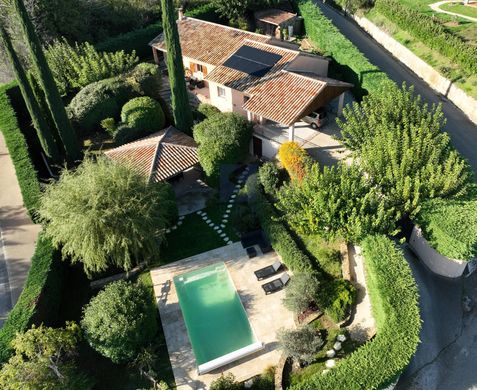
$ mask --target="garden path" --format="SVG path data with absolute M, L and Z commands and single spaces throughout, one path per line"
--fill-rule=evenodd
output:
M 472 17 L 458 13 L 453 12 L 444 10 L 440 8 L 440 6 L 449 3 L 463 3 L 460 1 L 446 0 L 444 1 L 440 1 L 429 5 L 432 10 L 439 13 L 443 13 L 462 18 L 475 22 L 477 22 L 477 18 Z
M 23 204 L 23 200 L 16 176 L 14 167 L 2 134 L 0 132 L 0 326 L 2 326 L 10 311 L 17 301 L 20 295 L 27 277 L 35 247 L 36 240 L 41 227 L 32 223 Z

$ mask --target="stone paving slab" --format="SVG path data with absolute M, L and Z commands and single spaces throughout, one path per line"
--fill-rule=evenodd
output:
M 156 299 L 161 318 L 170 359 L 178 390 L 195 389 L 207 389 L 212 381 L 225 372 L 231 372 L 240 382 L 262 373 L 268 367 L 276 365 L 280 358 L 280 352 L 277 347 L 276 336 L 278 329 L 294 327 L 293 314 L 282 305 L 285 290 L 269 295 L 265 295 L 260 285 L 274 278 L 259 282 L 255 279 L 253 271 L 271 264 L 278 259 L 277 254 L 273 252 L 250 259 L 239 242 L 150 270 Z M 256 353 L 204 375 L 198 376 L 195 359 L 187 333 L 174 285 L 172 279 L 176 275 L 209 265 L 216 262 L 225 262 L 247 313 L 249 320 L 258 340 L 264 344 L 265 348 Z M 261 253 L 257 246 L 257 253 Z

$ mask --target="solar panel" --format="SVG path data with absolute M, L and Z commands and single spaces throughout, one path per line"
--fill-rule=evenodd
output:
M 242 45 L 232 56 L 227 59 L 223 65 L 230 68 L 258 77 L 264 76 L 283 56 L 273 53 L 272 53 L 246 45 Z

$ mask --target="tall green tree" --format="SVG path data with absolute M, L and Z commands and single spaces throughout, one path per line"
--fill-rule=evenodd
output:
M 193 121 L 185 80 L 185 76 L 180 43 L 175 14 L 174 6 L 172 0 L 161 0 L 163 29 L 164 33 L 167 51 L 167 65 L 172 96 L 172 108 L 175 125 L 178 129 L 190 134 Z
M 60 156 L 55 140 L 47 122 L 44 117 L 38 102 L 35 97 L 34 93 L 30 84 L 29 83 L 27 75 L 17 55 L 13 46 L 9 35 L 3 26 L 0 26 L 0 40 L 3 44 L 12 66 L 21 91 L 22 95 L 36 131 L 43 150 L 48 159 L 53 162 L 59 162 Z
M 32 62 L 38 75 L 39 82 L 44 91 L 46 100 L 54 122 L 64 146 L 67 159 L 72 162 L 81 158 L 81 151 L 78 144 L 74 130 L 68 118 L 64 105 L 52 74 L 50 70 L 40 42 L 31 22 L 24 4 L 22 0 L 12 0 L 13 5 L 20 22 L 21 27 L 30 53 Z

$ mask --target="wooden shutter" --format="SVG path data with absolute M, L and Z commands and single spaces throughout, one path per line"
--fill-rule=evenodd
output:
M 190 65 L 190 70 L 192 74 L 196 71 L 196 64 L 191 62 Z
M 207 67 L 203 65 L 202 67 L 203 71 L 203 76 L 205 77 L 206 76 L 208 72 L 207 71 Z

